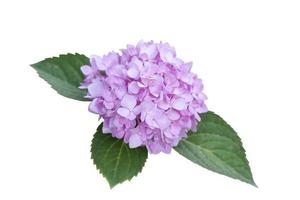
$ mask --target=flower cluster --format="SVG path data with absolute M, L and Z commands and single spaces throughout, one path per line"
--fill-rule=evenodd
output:
M 125 143 L 129 143 L 130 148 L 135 148 L 141 146 L 146 146 L 149 152 L 155 154 L 161 152 L 170 153 L 172 147 L 177 145 L 181 138 L 185 137 L 189 130 L 195 131 L 197 124 L 200 119 L 199 114 L 207 111 L 207 107 L 204 103 L 206 96 L 202 93 L 203 87 L 202 82 L 195 74 L 191 72 L 192 63 L 186 63 L 176 57 L 175 49 L 167 43 L 156 43 L 152 42 L 139 42 L 136 46 L 128 45 L 126 49 L 122 49 L 120 54 L 112 52 L 102 57 L 98 56 L 90 56 L 90 66 L 82 66 L 81 70 L 85 77 L 81 87 L 88 90 L 87 98 L 92 100 L 89 106 L 89 111 L 97 114 L 103 118 L 103 133 L 111 133 L 113 137 L 123 139 Z

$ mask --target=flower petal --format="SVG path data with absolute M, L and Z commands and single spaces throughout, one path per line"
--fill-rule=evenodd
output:
M 132 134 L 129 139 L 129 146 L 130 148 L 134 148 L 138 147 L 142 145 L 142 142 L 141 137 L 137 134 Z
M 114 103 L 112 102 L 104 101 L 103 103 L 106 109 L 112 109 L 114 107 Z
M 137 117 L 136 116 L 133 112 L 130 112 L 127 118 L 127 119 L 132 120 L 133 120 Z
M 95 55 L 91 55 L 90 58 L 90 62 L 92 67 L 97 68 L 100 70 L 106 70 L 106 68 L 103 64 L 102 62 L 102 58 L 99 56 Z
M 155 58 L 158 53 L 158 51 L 156 45 L 152 44 L 150 45 L 142 45 L 140 48 L 140 56 L 146 60 L 146 59 L 151 60 Z
M 149 89 L 150 92 L 153 96 L 158 97 L 162 88 L 161 87 L 160 85 L 156 85 L 154 86 L 150 86 Z
M 89 85 L 88 86 L 88 91 L 91 98 L 100 97 L 102 94 L 102 92 L 104 88 L 103 83 L 100 81 L 95 81 Z
M 136 81 L 132 81 L 134 82 L 130 82 L 128 85 L 128 92 L 132 94 L 138 94 L 140 89 L 140 88 L 137 83 Z
M 127 118 L 129 116 L 130 112 L 128 109 L 122 107 L 118 109 L 117 112 L 120 116 Z
M 182 98 L 177 98 L 179 99 L 175 99 L 172 103 L 172 107 L 177 110 L 183 110 L 187 108 L 187 106 L 185 100 Z
M 83 74 L 87 76 L 88 75 L 92 73 L 92 68 L 90 66 L 86 65 L 85 65 L 80 68 L 80 69 Z
M 127 74 L 130 78 L 137 79 L 139 76 L 139 71 L 136 67 L 132 67 L 128 69 Z
M 158 125 L 150 115 L 146 115 L 145 120 L 145 121 L 150 127 L 155 128 L 159 128 L 159 126 Z
M 89 105 L 88 110 L 93 113 L 98 114 L 99 112 L 98 103 L 98 99 L 93 99 L 91 103 Z
M 126 108 L 131 111 L 136 106 L 137 102 L 137 97 L 132 95 L 127 94 L 125 95 L 124 96 L 121 102 L 121 106 L 125 107 Z
M 167 113 L 168 118 L 173 121 L 175 121 L 179 119 L 180 118 L 180 114 L 175 110 L 174 109 L 170 109 Z
M 165 44 L 160 44 L 159 51 L 160 56 L 161 60 L 162 60 L 168 63 L 172 63 L 175 59 L 176 55 L 175 49 L 171 47 L 168 43 L 163 43 Z
M 165 114 L 161 113 L 162 114 L 157 114 L 155 120 L 161 130 L 164 130 L 169 127 L 170 123 L 170 121 Z

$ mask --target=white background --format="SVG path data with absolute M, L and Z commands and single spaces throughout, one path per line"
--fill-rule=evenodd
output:
M 232 199 L 300 199 L 300 169 L 299 156 L 300 130 L 299 126 L 300 100 L 299 90 L 300 82 L 300 10 L 299 1 L 254 0 L 250 1 L 202 1 L 130 0 L 112 1 L 75 1 L 51 0 L 47 1 L 19 0 L 1 0 L 0 5 L 0 63 L 1 67 L 0 142 L 0 200 L 21 199 L 90 199 Z M 236 129 L 243 141 L 258 189 L 243 183 L 211 172 L 196 165 L 180 156 L 174 151 L 169 155 L 151 155 L 148 160 L 141 174 L 130 182 L 126 182 L 110 190 L 106 181 L 97 171 L 90 158 L 90 142 L 98 124 L 97 117 L 87 111 L 88 104 L 68 99 L 58 95 L 41 79 L 29 65 L 48 57 L 70 52 L 101 55 L 124 47 L 128 43 L 134 44 L 141 39 L 159 41 L 165 41 L 176 47 L 179 57 L 194 62 L 193 70 L 202 78 L 205 85 L 205 92 L 209 98 L 207 102 L 209 109 L 218 113 Z

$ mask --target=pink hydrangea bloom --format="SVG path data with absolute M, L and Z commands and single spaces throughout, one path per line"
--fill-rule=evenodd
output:
M 172 147 L 177 145 L 180 140 L 186 136 L 189 130 L 195 131 L 197 124 L 200 120 L 200 113 L 207 112 L 207 108 L 204 102 L 206 98 L 202 91 L 203 89 L 202 81 L 195 74 L 191 72 L 192 63 L 186 63 L 179 59 L 176 55 L 175 49 L 167 43 L 156 43 L 152 42 L 139 42 L 136 46 L 128 45 L 126 49 L 122 49 L 120 54 L 112 52 L 104 56 L 91 56 L 90 61 L 90 66 L 82 66 L 81 70 L 85 77 L 81 87 L 88 90 L 87 98 L 92 100 L 89 106 L 89 111 L 97 114 L 103 118 L 103 133 L 111 133 L 113 137 L 123 139 L 125 143 L 128 143 L 130 148 L 135 148 L 141 146 L 146 146 L 149 152 L 155 154 L 161 152 L 170 153 Z

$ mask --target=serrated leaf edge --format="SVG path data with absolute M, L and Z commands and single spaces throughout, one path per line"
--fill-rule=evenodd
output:
M 133 178 L 138 176 L 141 172 L 144 167 L 147 160 L 148 154 L 145 161 L 145 162 L 142 163 L 140 170 L 137 171 L 133 176 L 129 177 L 127 177 L 127 179 L 121 181 L 115 184 L 111 183 L 108 177 L 102 173 L 101 169 L 98 167 L 93 156 L 92 147 L 93 149 L 93 142 L 92 140 L 91 148 L 90 153 L 91 151 L 91 159 L 93 160 L 93 164 L 97 167 L 96 168 L 100 173 L 107 181 L 109 183 L 110 189 L 111 189 L 117 185 L 121 184 L 122 183 L 127 181 L 131 181 L 132 179 Z M 116 142 L 110 145 L 110 147 L 111 149 L 113 145 L 120 141 L 121 142 L 122 142 L 122 146 L 127 144 L 122 141 L 116 138 Z M 97 134 L 102 134 L 98 132 L 98 127 L 96 132 L 96 133 L 95 132 L 93 139 L 95 138 L 95 133 L 96 134 Z M 130 153 L 128 153 L 128 154 L 130 158 L 130 162 L 132 162 Z M 126 151 L 128 152 L 128 147 L 126 147 Z M 130 170 L 130 167 L 127 169 Z M 120 157 L 119 155 L 119 159 L 120 161 Z M 109 137 L 106 138 L 110 139 Z M 135 148 L 134 150 L 137 151 Z M 140 155 L 139 158 L 140 160 Z M 139 152 L 135 152 L 137 153 Z

